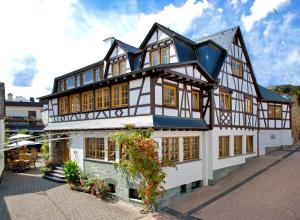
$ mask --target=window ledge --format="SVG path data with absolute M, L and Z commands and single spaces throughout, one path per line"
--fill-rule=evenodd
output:
M 129 198 L 129 201 L 134 202 L 141 204 L 143 204 L 142 200 L 131 198 Z
M 239 154 L 232 156 L 227 156 L 219 157 L 218 160 L 226 159 L 231 158 L 237 157 L 246 156 L 254 154 L 256 154 L 256 152 L 250 152 L 243 154 Z
M 192 159 L 188 160 L 185 160 L 176 162 L 175 164 L 178 165 L 187 163 L 201 161 L 201 159 Z

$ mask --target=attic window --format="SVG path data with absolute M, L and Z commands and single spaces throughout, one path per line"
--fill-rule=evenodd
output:
M 151 66 L 154 66 L 159 64 L 159 59 L 158 50 L 155 50 L 151 52 L 150 55 L 150 60 Z
M 121 60 L 123 61 L 119 61 L 112 64 L 112 75 L 114 76 L 118 76 L 126 73 L 126 60 Z
M 166 64 L 170 63 L 170 52 L 169 47 L 162 47 L 164 48 L 156 49 L 150 52 L 150 62 L 151 66 L 155 66 L 161 64 Z
M 242 78 L 243 76 L 243 71 L 242 64 L 241 62 L 237 60 L 232 58 L 231 63 L 232 71 L 233 75 L 237 76 Z

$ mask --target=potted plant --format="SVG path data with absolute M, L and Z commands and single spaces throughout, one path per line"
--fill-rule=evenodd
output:
M 69 183 L 70 188 L 73 189 L 77 190 L 78 187 L 75 187 L 79 185 L 80 179 L 79 177 L 80 171 L 78 164 L 74 161 L 68 160 L 70 161 L 66 161 L 64 165 L 64 171 L 67 183 Z
M 81 172 L 79 176 L 80 180 L 81 187 L 82 186 L 84 186 L 88 179 L 88 175 L 83 172 Z
M 42 166 L 40 169 L 41 173 L 44 175 L 46 175 L 52 171 L 52 169 L 45 166 Z
M 82 179 L 81 181 L 81 185 L 83 192 L 90 193 L 91 193 L 92 189 L 92 187 L 97 180 L 97 178 L 93 176 L 91 176 L 86 179 Z
M 101 199 L 105 199 L 108 191 L 110 190 L 110 188 L 108 184 L 108 183 L 103 180 L 98 180 L 96 183 L 96 193 L 97 197 L 100 197 Z

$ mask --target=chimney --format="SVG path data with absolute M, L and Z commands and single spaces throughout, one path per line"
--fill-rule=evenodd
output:
M 35 102 L 35 101 L 34 97 L 30 97 L 30 102 Z
M 105 52 L 107 52 L 110 48 L 115 39 L 114 37 L 110 37 L 108 38 L 103 40 L 105 49 Z
M 13 94 L 12 93 L 8 93 L 7 98 L 8 101 L 13 101 Z

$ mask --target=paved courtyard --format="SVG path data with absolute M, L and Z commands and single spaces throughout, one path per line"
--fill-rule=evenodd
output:
M 276 220 L 274 219 L 292 219 L 290 220 L 300 219 L 300 152 L 298 151 L 268 170 L 234 191 L 231 193 L 195 213 L 191 216 L 203 219 L 261 219 L 259 220 L 268 219 Z
M 47 219 L 51 220 L 90 219 L 135 219 L 141 217 L 139 214 L 140 206 L 138 207 L 121 201 L 114 203 L 106 202 L 99 199 L 95 198 L 88 194 L 70 190 L 66 184 L 60 184 L 43 179 L 39 173 L 39 169 L 35 169 L 22 174 L 17 174 L 6 172 L 2 182 L 0 185 L 0 220 L 17 220 L 15 219 L 30 220 L 42 220 Z

